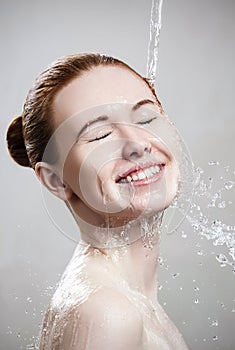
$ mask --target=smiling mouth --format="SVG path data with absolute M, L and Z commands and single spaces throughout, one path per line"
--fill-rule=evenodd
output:
M 117 177 L 116 183 L 123 184 L 128 183 L 132 183 L 137 185 L 144 184 L 148 184 L 152 182 L 157 181 L 160 177 L 162 171 L 165 165 L 166 164 L 160 163 L 162 164 L 151 165 L 147 167 L 138 167 L 140 168 L 134 170 L 130 170 L 129 172 Z

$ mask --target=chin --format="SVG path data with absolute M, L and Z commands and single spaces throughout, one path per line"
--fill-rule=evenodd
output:
M 175 180 L 164 183 L 164 186 L 152 186 L 147 192 L 143 188 L 136 192 L 136 195 L 132 202 L 132 210 L 140 213 L 149 215 L 150 214 L 155 214 L 164 210 L 170 206 L 178 193 L 179 183 Z
M 178 190 L 178 186 L 177 182 L 174 186 L 170 186 L 166 191 L 148 191 L 147 193 L 143 189 L 134 195 L 128 206 L 124 209 L 119 211 L 117 210 L 115 213 L 110 210 L 108 215 L 111 219 L 113 226 L 121 226 L 131 221 L 136 220 L 140 218 L 154 216 L 162 212 L 169 207 L 172 203 L 177 194 Z

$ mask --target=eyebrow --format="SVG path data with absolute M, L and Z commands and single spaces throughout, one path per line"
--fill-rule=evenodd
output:
M 84 124 L 84 125 L 79 132 L 77 136 L 77 140 L 83 132 L 90 126 L 100 121 L 107 121 L 109 119 L 108 116 L 104 115 L 102 115 Z M 135 111 L 142 106 L 146 104 L 150 104 L 157 105 L 157 103 L 149 99 L 144 99 L 138 102 L 132 107 L 132 111 Z
M 157 103 L 149 99 L 146 99 L 142 100 L 138 102 L 132 107 L 132 111 L 135 111 L 142 106 L 146 104 L 150 104 L 157 105 Z
M 77 136 L 78 139 L 80 135 L 91 125 L 100 121 L 106 121 L 108 120 L 108 116 L 104 115 L 103 115 L 101 116 L 100 116 L 90 121 L 89 121 L 86 123 L 84 125 L 79 132 Z

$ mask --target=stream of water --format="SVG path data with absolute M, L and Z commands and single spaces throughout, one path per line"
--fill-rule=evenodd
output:
M 147 77 L 152 86 L 154 86 L 156 77 L 158 60 L 159 44 L 161 27 L 162 25 L 162 8 L 163 0 L 153 0 L 152 5 L 150 23 L 150 37 L 148 49 L 147 73 Z
M 204 171 L 198 167 L 194 167 L 193 172 L 188 180 L 188 186 L 192 191 L 190 197 L 188 189 L 185 193 L 187 185 L 183 190 L 179 197 L 175 200 L 173 206 L 181 213 L 182 220 L 186 219 L 191 226 L 194 232 L 204 237 L 208 240 L 212 240 L 214 246 L 226 246 L 228 250 L 229 258 L 224 254 L 220 253 L 215 256 L 221 266 L 230 265 L 235 274 L 235 225 L 227 224 L 217 217 L 207 217 L 204 212 L 203 207 L 197 203 L 198 199 L 203 198 L 207 200 L 206 206 L 211 209 L 216 208 L 222 209 L 226 208 L 227 204 L 232 204 L 231 200 L 226 202 L 223 198 L 223 193 L 233 190 L 234 184 L 234 174 L 231 170 L 229 175 L 229 166 L 225 168 L 227 176 L 222 176 L 223 181 L 220 185 L 220 188 L 215 189 L 215 184 L 220 179 L 214 179 L 210 176 L 207 182 L 203 175 Z M 156 77 L 159 52 L 159 46 L 160 34 L 162 23 L 162 10 L 163 0 L 153 0 L 152 4 L 150 24 L 150 37 L 148 50 L 147 71 L 147 77 L 154 88 Z M 208 164 L 215 167 L 220 165 L 218 161 L 210 161 Z

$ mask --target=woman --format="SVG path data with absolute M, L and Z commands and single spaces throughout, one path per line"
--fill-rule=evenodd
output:
M 81 239 L 46 312 L 40 338 L 39 350 L 129 349 L 137 350 L 152 349 L 187 349 L 183 338 L 160 305 L 157 298 L 157 267 L 159 232 L 163 210 L 171 204 L 177 193 L 179 182 L 179 153 L 176 146 L 177 139 L 152 86 L 128 65 L 114 58 L 92 54 L 70 56 L 59 59 L 40 75 L 27 97 L 22 116 L 15 119 L 9 127 L 7 135 L 8 148 L 12 156 L 20 165 L 32 167 L 39 179 L 48 189 L 67 204 L 80 228 Z

